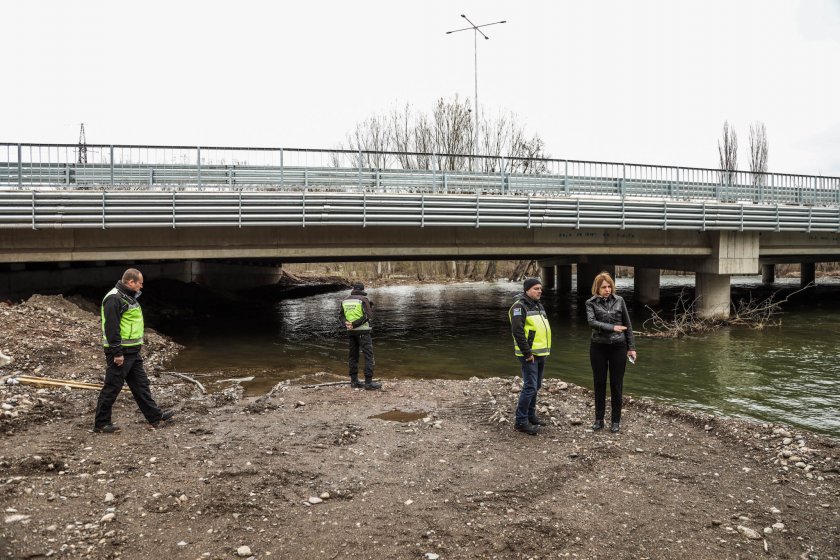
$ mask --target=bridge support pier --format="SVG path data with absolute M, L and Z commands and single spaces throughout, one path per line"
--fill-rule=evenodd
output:
M 659 303 L 660 297 L 660 269 L 650 268 L 634 267 L 634 300 L 642 305 L 655 305 Z
M 269 285 L 276 284 L 282 276 L 282 267 L 279 263 L 275 264 L 245 264 L 208 261 L 191 261 L 190 273 L 192 281 L 207 287 L 228 291 L 239 291 Z
M 563 294 L 567 294 L 571 292 L 572 286 L 572 265 L 557 265 L 557 292 Z
M 698 317 L 705 319 L 728 318 L 730 313 L 730 274 L 717 274 L 698 272 L 695 278 L 695 295 Z
M 807 285 L 811 283 L 815 283 L 816 279 L 815 272 L 816 274 L 816 264 L 812 262 L 807 263 L 803 262 L 800 266 L 800 283 L 801 287 L 805 287 Z
M 775 281 L 775 264 L 764 264 L 761 268 L 762 279 L 762 283 L 766 285 L 773 284 Z
M 543 283 L 544 289 L 555 290 L 555 266 L 551 265 L 544 266 L 540 265 L 540 277 Z

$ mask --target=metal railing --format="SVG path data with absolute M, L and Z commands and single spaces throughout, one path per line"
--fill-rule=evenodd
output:
M 725 172 L 715 169 L 551 159 L 529 159 L 462 155 L 286 148 L 192 147 L 177 146 L 85 145 L 87 163 L 79 163 L 79 145 L 0 143 L 0 190 L 92 189 L 165 191 L 178 190 L 293 190 L 393 193 L 524 195 L 551 197 L 587 197 L 654 198 L 659 200 L 734 202 L 770 205 L 840 206 L 840 178 L 778 173 Z
M 341 192 L 264 190 L 192 191 L 125 191 L 33 190 L 0 190 L 0 228 L 153 228 L 295 226 L 347 226 L 472 227 L 655 229 L 761 231 L 840 232 L 840 207 L 740 204 L 713 202 L 682 202 L 670 200 L 519 196 L 509 195 Z

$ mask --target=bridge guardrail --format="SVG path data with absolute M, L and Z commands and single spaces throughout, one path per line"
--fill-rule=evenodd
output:
M 159 191 L 0 190 L 0 228 L 149 228 L 293 226 L 346 226 L 473 227 L 653 229 L 825 232 L 840 233 L 840 207 L 765 205 L 637 199 L 520 196 L 510 195 L 342 192 L 265 190 L 261 191 Z
M 840 206 L 840 178 L 777 173 L 725 172 L 713 169 L 551 159 L 531 159 L 443 154 L 403 153 L 313 149 L 106 145 L 30 144 L 0 143 L 0 189 L 142 189 L 153 190 L 192 189 L 214 190 L 237 189 L 294 189 L 444 194 L 449 193 L 478 193 L 487 195 L 602 196 L 666 199 L 676 201 L 697 200 L 819 206 Z

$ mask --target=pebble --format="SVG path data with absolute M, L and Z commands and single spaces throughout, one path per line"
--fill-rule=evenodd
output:
M 106 513 L 100 520 L 101 523 L 106 523 L 111 521 L 115 519 L 115 514 L 113 513 Z
M 409 499 L 405 501 L 404 504 L 408 506 L 409 505 L 413 504 L 413 500 L 411 499 Z
M 424 556 L 427 560 L 439 560 L 439 555 L 435 553 L 430 552 L 426 552 Z
M 770 513 L 775 514 L 780 514 L 781 512 L 782 511 L 775 507 L 771 507 L 770 509 Z
M 240 557 L 246 557 L 251 556 L 252 553 L 250 547 L 244 545 L 237 548 L 237 555 Z
M 569 422 L 570 422 L 570 425 L 577 426 L 577 425 L 581 425 L 583 423 L 581 419 L 577 418 L 571 418 Z
M 755 540 L 761 539 L 761 535 L 756 531 L 750 528 L 746 527 L 742 525 L 737 525 L 737 531 L 746 537 L 750 539 Z
M 772 528 L 776 530 L 781 530 L 785 529 L 785 527 L 784 523 L 779 522 L 772 524 Z
M 104 501 L 106 503 L 110 503 L 114 501 L 115 499 L 114 495 L 111 493 L 106 493 L 106 495 Z
M 789 437 L 785 437 L 782 442 L 784 446 L 785 445 L 788 445 L 792 443 L 792 439 Z
M 187 546 L 188 543 L 187 542 L 182 540 L 177 543 L 177 546 L 182 547 Z
M 331 495 L 328 493 L 330 492 L 323 492 L 320 496 L 320 497 L 322 500 L 326 500 L 331 498 Z
M 10 523 L 21 522 L 25 523 L 29 521 L 30 517 L 29 515 L 19 514 L 12 514 L 14 515 L 9 515 L 5 517 L 5 523 L 8 524 Z
M 765 527 L 763 530 L 764 534 L 765 534 L 769 535 L 773 533 L 773 529 L 770 527 Z
M 313 496 L 309 498 L 308 501 L 310 504 L 318 504 L 323 502 L 323 499 L 320 498 L 316 496 Z

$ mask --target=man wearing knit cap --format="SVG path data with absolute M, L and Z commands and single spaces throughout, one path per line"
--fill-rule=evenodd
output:
M 514 344 L 515 354 L 520 361 L 523 381 L 515 417 L 515 429 L 529 435 L 537 435 L 539 426 L 547 425 L 536 414 L 537 393 L 542 384 L 545 361 L 551 350 L 551 330 L 544 307 L 539 302 L 542 292 L 542 284 L 540 278 L 527 278 L 523 284 L 523 290 L 509 310 L 509 317 Z
M 371 335 L 371 321 L 373 317 L 372 305 L 368 299 L 362 283 L 358 282 L 352 286 L 352 290 L 349 296 L 342 300 L 339 312 L 339 319 L 347 331 L 349 343 L 349 367 L 350 383 L 352 388 L 363 388 L 369 390 L 381 389 L 381 383 L 373 381 L 375 363 Z M 365 379 L 364 384 L 358 380 L 358 370 L 360 349 L 365 359 L 364 373 Z

